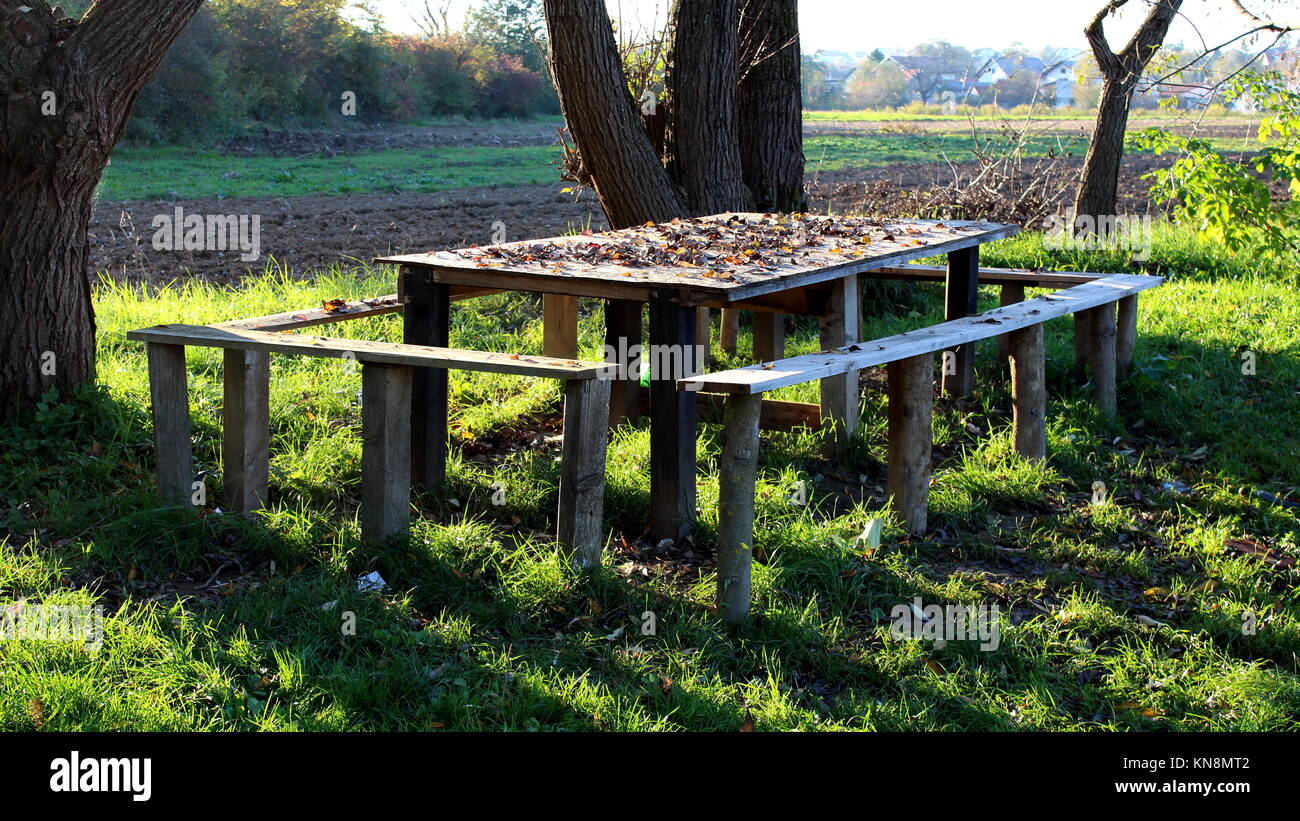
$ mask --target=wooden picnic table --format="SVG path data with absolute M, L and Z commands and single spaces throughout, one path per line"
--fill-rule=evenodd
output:
M 756 333 L 766 336 L 762 359 L 781 357 L 769 354 L 783 314 L 815 315 L 821 319 L 821 345 L 826 350 L 860 341 L 859 275 L 918 259 L 947 254 L 946 319 L 976 314 L 980 244 L 1016 235 L 1020 226 L 979 221 L 881 220 L 855 217 L 738 213 L 626 229 L 480 247 L 378 258 L 377 263 L 400 265 L 399 294 L 404 306 L 404 342 L 447 347 L 452 301 L 500 291 L 526 291 L 545 295 L 548 340 L 569 337 L 576 348 L 576 297 L 606 300 L 606 346 L 615 353 L 642 344 L 640 303 L 649 303 L 649 351 L 673 351 L 673 356 L 652 356 L 652 361 L 671 363 L 670 372 L 650 374 L 651 534 L 653 538 L 680 538 L 688 533 L 695 519 L 697 395 L 677 389 L 676 380 L 704 370 L 696 345 L 701 307 L 754 310 Z M 447 371 L 419 369 L 412 392 L 412 478 L 431 487 L 443 479 L 447 441 Z M 858 377 L 856 371 L 821 379 L 821 416 L 840 444 L 854 433 L 858 416 Z M 951 395 L 969 394 L 973 375 L 973 344 L 957 347 L 955 372 L 944 371 L 944 390 Z M 636 414 L 639 386 L 629 379 L 612 384 L 611 418 Z

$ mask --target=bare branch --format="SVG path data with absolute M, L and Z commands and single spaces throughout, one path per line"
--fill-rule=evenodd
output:
M 1244 15 L 1257 24 L 1260 28 L 1284 34 L 1296 30 L 1297 26 L 1286 26 L 1264 19 L 1263 17 L 1252 12 L 1245 7 L 1241 0 L 1230 0 L 1231 3 Z

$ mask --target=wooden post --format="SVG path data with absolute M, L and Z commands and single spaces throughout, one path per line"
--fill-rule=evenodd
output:
M 1094 387 L 1094 402 L 1101 413 L 1108 416 L 1115 416 L 1117 409 L 1116 384 L 1116 308 L 1112 302 L 1089 310 L 1089 356 Z
M 695 517 L 696 396 L 694 392 L 677 390 L 676 380 L 696 373 L 694 338 L 694 308 L 680 306 L 673 291 L 654 291 L 649 304 L 650 424 L 651 537 L 657 540 L 668 538 L 676 540 L 690 533 Z
M 160 343 L 147 343 L 147 353 L 157 466 L 158 492 L 164 503 L 187 506 L 191 504 L 194 477 L 188 404 L 185 346 Z
M 1090 323 L 1086 311 L 1074 313 L 1074 339 L 1075 357 L 1074 372 L 1077 379 L 1085 379 L 1089 367 L 1090 347 Z
M 978 294 L 979 250 L 977 246 L 949 252 L 945 296 L 945 321 L 978 314 Z M 968 396 L 973 392 L 975 348 L 975 343 L 966 343 L 949 352 L 945 352 L 942 378 L 943 392 L 948 397 Z
M 411 464 L 410 475 L 415 483 L 430 488 L 440 487 L 444 481 L 448 442 L 448 370 L 421 367 L 412 375 L 410 419 Z M 403 343 L 447 348 L 449 342 L 450 314 L 450 286 L 432 282 L 429 271 L 404 268 L 402 297 L 405 301 L 403 315 Z
M 574 359 L 578 358 L 578 316 L 579 302 L 577 297 L 557 294 L 543 294 L 543 355 L 552 357 Z
M 829 456 L 841 451 L 848 445 L 857 430 L 859 417 L 859 395 L 858 370 L 852 370 L 843 374 L 825 378 L 820 381 L 820 396 L 823 424 L 828 432 L 826 451 Z M 834 280 L 826 312 L 821 318 L 820 343 L 824 351 L 859 341 L 861 332 L 860 291 L 857 274 Z
M 575 565 L 582 569 L 599 566 L 604 539 L 602 523 L 610 388 L 610 380 L 599 379 L 567 380 L 565 387 L 563 442 L 559 491 L 557 542 L 574 552 Z
M 771 362 L 785 358 L 785 314 L 777 312 L 756 312 L 752 312 L 753 346 L 754 359 L 761 362 Z
M 363 542 L 379 542 L 408 529 L 410 515 L 411 467 L 410 448 L 411 422 L 408 412 L 411 405 L 413 380 L 412 367 L 366 363 L 362 370 L 362 430 L 363 444 L 361 470 L 361 534 Z
M 1024 301 L 1025 293 L 1025 286 L 1021 283 L 1006 283 L 1001 286 L 1000 297 L 1000 305 L 1004 307 Z M 1006 362 L 1009 355 L 1010 347 L 1008 335 L 997 336 L 997 347 L 999 367 Z
M 1119 377 L 1124 378 L 1128 376 L 1132 364 L 1137 338 L 1137 326 L 1138 296 L 1134 295 L 1118 300 L 1117 307 L 1118 313 L 1116 327 L 1116 370 Z
M 611 299 L 606 301 L 605 316 L 606 333 L 605 342 L 607 349 L 605 361 L 618 364 L 624 368 L 631 366 L 630 357 L 621 355 L 642 344 L 642 303 L 634 301 Z M 626 420 L 635 420 L 640 416 L 639 383 L 634 379 L 613 379 L 611 383 L 611 393 L 609 403 L 609 423 L 612 427 Z
M 1042 324 L 1035 324 L 1009 334 L 1011 369 L 1011 389 L 1013 405 L 1013 426 L 1015 451 L 1026 459 L 1043 460 L 1047 458 L 1046 435 L 1046 399 L 1044 333 Z
M 269 460 L 269 354 L 264 351 L 225 349 L 224 354 L 223 450 L 225 502 L 230 512 L 248 513 L 261 508 L 267 499 Z
M 926 532 L 928 517 L 928 499 L 932 445 L 933 356 L 929 353 L 889 363 L 887 367 L 888 395 L 888 447 L 887 484 L 893 507 L 910 533 L 918 534 Z
M 711 313 L 708 307 L 696 307 L 696 329 L 695 334 L 696 342 L 703 356 L 701 363 L 702 368 L 714 360 L 711 349 Z
M 719 498 L 717 596 L 719 613 L 724 620 L 732 622 L 742 621 L 749 615 L 751 601 L 751 573 L 755 501 L 755 481 L 759 444 L 759 422 L 762 394 L 728 396 L 724 408 L 723 439 L 719 479 Z
M 721 312 L 719 338 L 719 345 L 721 350 L 731 355 L 736 354 L 740 313 L 739 309 L 724 308 Z

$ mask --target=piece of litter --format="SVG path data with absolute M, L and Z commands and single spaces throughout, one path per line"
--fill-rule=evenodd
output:
M 880 547 L 883 527 L 883 521 L 878 518 L 872 518 L 867 524 L 864 530 L 857 538 L 855 543 L 855 547 L 861 550 L 874 550 Z
M 370 573 L 359 577 L 356 585 L 356 589 L 361 592 L 370 592 L 381 591 L 387 586 L 385 581 L 377 571 L 373 571 Z
M 325 603 L 321 605 L 319 609 L 323 611 L 332 611 L 337 605 L 337 600 L 333 600 Z

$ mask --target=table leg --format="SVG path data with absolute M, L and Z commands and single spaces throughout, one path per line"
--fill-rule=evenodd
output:
M 543 355 L 551 357 L 573 359 L 578 358 L 578 324 L 579 302 L 577 297 L 553 294 L 543 294 Z
M 642 303 L 628 300 L 612 299 L 606 301 L 605 318 L 606 331 L 605 344 L 607 349 L 605 360 L 628 368 L 636 357 L 629 352 L 642 344 Z M 612 379 L 609 403 L 609 425 L 614 426 L 626 420 L 634 420 L 640 416 L 639 383 L 636 379 Z
M 978 246 L 949 252 L 945 299 L 945 320 L 949 321 L 978 314 L 978 302 L 979 250 Z M 968 396 L 972 393 L 974 376 L 975 343 L 968 343 L 943 353 L 943 394 L 950 397 Z
M 414 369 L 411 386 L 410 419 L 411 478 L 413 484 L 433 488 L 441 486 L 445 478 L 448 432 L 448 370 L 419 367 Z M 403 341 L 408 344 L 447 347 L 449 343 L 450 313 L 450 286 L 434 283 L 427 272 L 403 271 Z
M 857 430 L 859 418 L 859 382 L 857 369 L 846 373 L 822 379 L 820 383 L 822 421 L 828 428 L 827 455 L 832 455 L 845 447 Z M 859 276 L 853 275 L 834 281 L 825 315 L 821 317 L 820 343 L 824 351 L 860 341 L 861 323 Z
M 784 314 L 777 312 L 761 312 L 755 311 L 752 315 L 753 343 L 754 359 L 760 362 L 771 362 L 784 358 L 785 339 Z
M 649 305 L 649 332 L 650 350 L 647 359 L 651 365 L 650 398 L 651 435 L 651 535 L 653 539 L 681 538 L 689 534 L 695 519 L 696 396 L 693 392 L 676 390 L 676 380 L 697 372 L 695 342 L 695 309 L 681 306 L 669 293 L 653 292 Z

